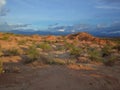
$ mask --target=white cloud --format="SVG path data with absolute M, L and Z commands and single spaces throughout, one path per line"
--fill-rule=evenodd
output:
M 96 6 L 96 8 L 103 9 L 113 9 L 120 10 L 120 7 L 112 6 L 108 6 L 104 5 L 102 6 Z
M 6 0 L 0 0 L 0 16 L 4 16 L 10 11 L 7 9 L 3 7 L 6 5 Z
M 66 31 L 64 29 L 59 29 L 58 31 L 62 32 Z
M 120 0 L 99 0 L 97 1 L 108 3 L 110 3 L 115 4 L 113 3 L 119 4 L 120 2 Z
M 109 33 L 113 34 L 117 34 L 120 33 L 120 31 L 114 31 Z
M 106 28 L 110 26 L 106 24 L 97 24 L 97 26 L 96 27 L 101 29 L 102 28 Z
M 6 0 L 0 0 L 0 9 L 6 4 Z

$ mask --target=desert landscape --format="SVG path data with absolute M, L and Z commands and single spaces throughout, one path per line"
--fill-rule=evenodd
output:
M 120 90 L 120 0 L 0 0 L 0 90 Z
M 2 33 L 1 31 L 0 36 L 0 90 L 120 90 L 120 39 L 118 38 L 101 38 L 95 37 L 88 33 L 84 32 L 77 33 L 64 36 L 58 36 L 48 35 L 44 36 L 40 35 L 22 35 L 10 33 Z

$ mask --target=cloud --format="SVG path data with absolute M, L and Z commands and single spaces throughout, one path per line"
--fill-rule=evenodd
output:
M 56 33 L 54 32 L 67 33 L 73 33 L 82 32 L 86 32 L 90 33 L 94 35 L 102 36 L 113 35 L 113 34 L 116 35 L 120 35 L 120 21 L 114 21 L 113 23 L 109 24 L 105 24 L 103 23 L 95 25 L 85 24 L 79 24 L 71 25 L 63 26 L 65 25 L 61 26 L 58 26 L 49 28 L 45 31 L 53 32 Z M 12 30 L 18 30 L 23 31 L 28 30 L 32 30 L 32 31 L 36 29 L 30 28 L 30 24 L 12 24 L 4 23 L 0 23 L 0 31 L 11 31 L 12 33 Z
M 101 9 L 106 9 L 111 10 L 109 9 L 114 10 L 112 9 L 116 10 L 120 10 L 120 0 L 98 0 L 97 6 L 95 6 L 96 8 Z
M 0 9 L 6 4 L 6 0 L 0 0 Z
M 53 31 L 53 32 L 57 31 L 64 32 L 75 32 L 84 31 L 88 31 L 92 30 L 92 26 L 88 24 L 75 24 L 73 25 L 67 25 L 63 26 L 65 25 L 61 26 L 57 26 L 49 28 L 48 29 L 49 31 Z
M 31 24 L 9 24 L 6 22 L 4 23 L 0 23 L 0 31 L 7 31 L 20 29 L 26 28 Z
M 110 3 L 115 4 L 113 3 L 118 3 L 116 4 L 120 3 L 120 0 L 98 0 L 101 2 Z
M 101 6 L 96 6 L 96 8 L 103 9 L 113 9 L 120 10 L 120 7 L 112 6 L 103 5 Z
M 7 9 L 3 7 L 6 5 L 6 0 L 0 0 L 0 16 L 6 16 L 6 14 L 10 11 Z
M 112 37 L 112 34 L 120 35 L 120 21 L 115 21 L 111 23 L 100 23 L 96 25 L 86 24 L 79 24 L 64 26 L 65 25 L 62 26 L 58 26 L 47 29 L 49 30 L 47 31 L 58 32 L 73 33 L 82 32 L 87 32 L 97 36 L 97 35 L 100 36 L 104 36 L 111 35 Z
M 108 26 L 110 25 L 106 24 L 102 23 L 104 24 L 98 24 L 97 23 L 96 28 L 100 29 L 101 27 L 102 29 L 105 28 L 110 27 Z
M 56 24 L 48 25 L 48 28 L 51 28 L 56 27 L 60 24 L 58 23 L 54 23 Z
M 112 28 L 113 26 L 115 27 L 117 27 L 115 26 L 120 27 L 120 21 L 115 21 L 111 24 Z
M 7 14 L 10 10 L 8 9 L 3 8 L 1 9 L 0 10 L 0 16 L 6 16 Z

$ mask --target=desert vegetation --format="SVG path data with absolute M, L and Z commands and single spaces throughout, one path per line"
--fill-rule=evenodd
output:
M 6 73 L 17 73 L 24 72 L 24 70 L 26 70 L 25 72 L 29 72 L 25 69 L 28 68 L 29 67 L 35 68 L 47 66 L 54 66 L 67 67 L 71 69 L 75 69 L 79 70 L 83 69 L 88 70 L 90 70 L 94 67 L 89 67 L 89 65 L 96 67 L 98 66 L 96 65 L 102 65 L 98 67 L 111 68 L 117 67 L 118 64 L 119 66 L 120 58 L 120 46 L 119 41 L 116 40 L 116 41 L 109 39 L 104 39 L 98 38 L 88 34 L 89 33 L 81 33 L 73 34 L 65 36 L 58 36 L 60 37 L 54 36 L 38 36 L 40 35 L 28 36 L 5 33 L 1 33 L 0 36 L 0 74 L 2 75 Z
M 44 51 L 48 51 L 52 50 L 52 48 L 48 42 L 44 42 L 39 44 L 38 43 L 37 47 L 40 48 Z
M 83 57 L 85 61 L 89 60 L 91 62 L 100 62 L 106 65 L 109 63 L 114 64 L 114 62 L 118 60 L 120 56 L 119 55 L 120 48 L 119 43 L 117 40 L 114 43 L 110 38 L 110 40 L 103 39 L 103 40 L 92 36 L 86 33 L 80 33 L 72 35 L 64 36 L 59 37 L 57 41 L 57 37 L 53 36 L 49 36 L 47 37 L 36 35 L 30 37 L 30 36 L 17 35 L 13 34 L 5 33 L 7 34 L 3 34 L 0 36 L 1 42 L 6 43 L 6 46 L 1 44 L 0 53 L 1 55 L 9 57 L 10 56 L 18 56 L 22 55 L 25 56 L 25 54 L 28 58 L 26 59 L 26 63 L 30 63 L 40 59 L 41 56 L 47 57 L 51 55 L 52 56 L 50 62 L 47 62 L 51 64 L 56 63 L 55 60 L 55 59 L 61 59 L 61 56 L 63 61 L 70 59 L 68 60 L 70 61 L 74 61 L 74 64 L 78 64 L 76 63 L 81 62 Z M 11 39 L 11 45 L 9 44 L 8 46 L 9 41 L 5 41 L 9 39 Z M 41 39 L 37 41 L 37 38 L 39 38 Z M 17 46 L 13 47 L 13 45 L 14 44 Z M 20 51 L 24 52 L 22 53 L 20 53 Z M 58 52 L 62 54 L 60 54 L 56 53 Z M 102 45 L 99 43 L 102 42 Z M 108 43 L 108 40 L 110 41 Z M 12 37 L 14 38 L 9 38 Z M 1 48 L 4 47 L 6 48 Z M 94 39 L 94 43 L 93 41 Z M 21 47 L 21 50 L 20 49 Z M 67 56 L 64 56 L 65 55 Z M 57 58 L 56 57 L 57 55 Z

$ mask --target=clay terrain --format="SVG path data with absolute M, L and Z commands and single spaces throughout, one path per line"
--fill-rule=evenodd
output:
M 25 35 L 20 35 L 9 33 L 0 33 L 0 90 L 120 90 L 120 39 L 118 38 L 113 39 L 109 38 L 108 39 L 95 37 L 85 32 L 81 32 L 81 33 L 72 34 L 64 36 L 57 36 L 49 35 L 45 36 L 39 35 L 33 35 L 29 36 Z

